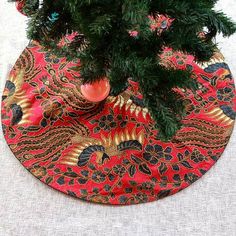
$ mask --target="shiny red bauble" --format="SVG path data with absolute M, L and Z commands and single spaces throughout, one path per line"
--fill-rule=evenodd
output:
M 27 15 L 23 12 L 24 2 L 25 1 L 16 1 L 16 7 L 19 12 L 24 15 Z
M 81 85 L 80 90 L 81 88 L 81 92 L 85 99 L 91 102 L 100 102 L 107 98 L 110 92 L 110 85 L 109 80 L 105 77 L 95 82 L 90 84 L 91 83 Z

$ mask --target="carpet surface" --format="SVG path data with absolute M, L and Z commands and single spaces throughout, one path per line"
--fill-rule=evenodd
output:
M 234 155 L 235 151 L 236 138 L 234 132 L 229 144 L 222 157 L 207 175 L 187 189 L 173 196 L 157 202 L 136 206 L 118 207 L 101 206 L 80 201 L 57 192 L 43 185 L 28 173 L 13 156 L 5 142 L 1 131 L 0 142 L 0 158 L 1 162 L 0 187 L 0 235 L 49 235 L 53 233 L 59 235 L 134 235 L 219 235 L 236 235 L 236 199 L 235 174 L 236 163 Z M 1 41 L 0 50 L 0 89 L 2 93 L 8 71 L 28 43 L 25 37 L 25 18 L 16 12 L 14 6 L 0 0 L 0 37 Z M 228 39 L 218 38 L 219 45 L 234 75 L 236 74 L 236 63 L 235 59 L 236 49 L 234 44 L 236 37 Z M 220 1 L 218 7 L 223 9 L 235 19 L 234 11 L 236 12 L 234 1 Z

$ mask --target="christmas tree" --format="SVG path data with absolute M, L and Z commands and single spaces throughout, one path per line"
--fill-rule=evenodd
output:
M 190 70 L 178 70 L 174 68 L 163 66 L 160 56 L 165 47 L 170 47 L 174 50 L 179 50 L 194 56 L 196 61 L 200 62 L 209 61 L 218 47 L 213 40 L 217 33 L 221 33 L 226 37 L 232 35 L 236 30 L 235 24 L 222 12 L 213 10 L 217 0 L 199 0 L 195 1 L 183 0 L 119 0 L 59 0 L 55 1 L 45 0 L 40 5 L 38 0 L 24 0 L 24 13 L 29 16 L 28 31 L 28 37 L 36 41 L 56 55 L 65 57 L 69 60 L 80 60 L 80 66 L 74 69 L 80 71 L 82 83 L 91 83 L 108 77 L 111 87 L 111 95 L 118 95 L 127 88 L 127 80 L 131 79 L 139 83 L 144 102 L 156 124 L 159 136 L 163 140 L 170 139 L 181 126 L 181 119 L 185 114 L 184 103 L 175 88 L 191 89 L 193 91 L 197 90 L 197 85 Z M 157 27 L 158 20 L 161 16 L 166 18 L 161 26 Z M 69 41 L 63 40 L 68 35 L 72 35 Z

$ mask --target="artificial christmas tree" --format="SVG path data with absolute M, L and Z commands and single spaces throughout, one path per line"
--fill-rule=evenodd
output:
M 160 61 L 160 56 L 166 46 L 178 50 L 194 55 L 196 61 L 209 61 L 217 47 L 211 40 L 219 33 L 229 37 L 236 29 L 235 25 L 222 13 L 212 10 L 217 1 L 202 0 L 194 1 L 139 1 L 135 0 L 111 1 L 44 1 L 40 7 L 39 0 L 25 0 L 23 10 L 30 18 L 28 32 L 29 38 L 36 40 L 42 45 L 58 56 L 64 56 L 69 60 L 80 60 L 80 64 L 76 68 L 80 70 L 82 83 L 91 83 L 104 77 L 108 77 L 112 88 L 112 95 L 117 95 L 127 88 L 127 82 L 129 78 L 139 82 L 145 105 L 155 121 L 155 125 L 158 130 L 158 137 L 169 140 L 181 126 L 180 120 L 184 114 L 183 102 L 174 88 L 180 88 L 196 90 L 197 86 L 196 81 L 191 78 L 191 69 L 188 68 L 184 70 L 170 67 L 166 68 Z M 61 45 L 62 39 L 73 32 L 74 34 L 70 41 Z M 202 33 L 203 29 L 207 32 Z
M 213 40 L 217 32 L 229 37 L 235 30 L 235 26 L 223 13 L 212 10 L 216 1 L 84 1 L 45 1 L 40 5 L 37 0 L 33 1 L 24 0 L 17 4 L 19 10 L 29 16 L 28 36 L 32 40 L 13 68 L 4 90 L 2 116 L 4 132 L 7 142 L 16 156 L 29 171 L 48 185 L 74 196 L 91 201 L 115 204 L 126 204 L 144 202 L 161 198 L 177 192 L 191 184 L 204 174 L 217 160 L 227 144 L 235 118 L 234 86 L 231 74 Z

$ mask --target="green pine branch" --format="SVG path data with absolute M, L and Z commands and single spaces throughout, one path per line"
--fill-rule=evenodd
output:
M 164 47 L 169 47 L 194 55 L 196 60 L 201 62 L 209 60 L 217 49 L 213 39 L 220 32 L 225 38 L 236 32 L 236 25 L 223 12 L 213 10 L 218 0 L 198 0 L 194 1 L 184 0 L 69 0 L 60 0 L 56 1 L 46 0 L 39 6 L 39 0 L 25 0 L 24 12 L 29 16 L 28 30 L 27 34 L 30 39 L 39 41 L 41 45 L 59 57 L 66 57 L 68 61 L 80 59 L 81 65 L 75 69 L 80 70 L 82 83 L 91 83 L 105 76 L 109 78 L 112 90 L 111 95 L 117 95 L 126 89 L 129 77 L 139 82 L 145 105 L 148 108 L 158 130 L 159 138 L 166 140 L 170 139 L 181 126 L 181 120 L 185 113 L 184 101 L 176 91 L 176 88 L 190 89 L 194 92 L 197 88 L 197 84 L 191 71 L 185 70 L 176 70 L 162 66 L 160 56 Z M 150 20 L 147 16 L 157 17 L 158 13 L 173 19 L 172 25 L 161 33 L 150 30 Z M 75 32 L 79 33 L 74 39 L 58 46 L 62 39 L 67 35 Z M 204 31 L 205 37 L 199 35 Z M 130 36 L 133 31 L 137 35 Z

